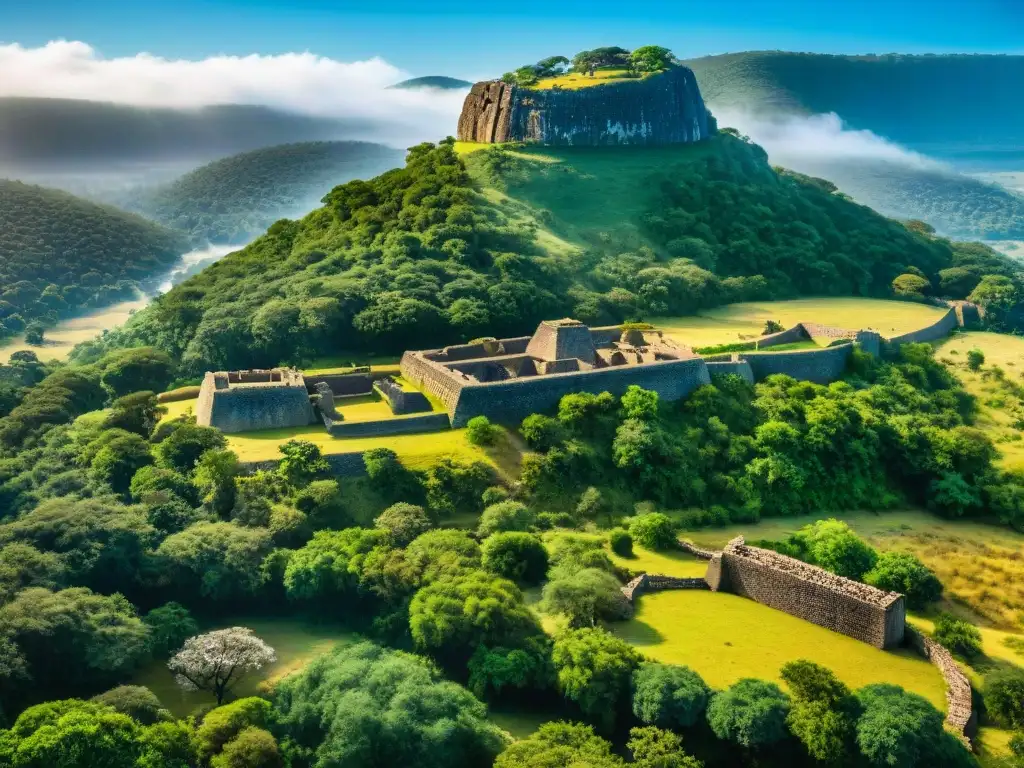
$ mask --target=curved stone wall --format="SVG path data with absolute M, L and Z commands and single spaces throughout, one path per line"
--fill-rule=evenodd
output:
M 797 379 L 826 384 L 836 380 L 843 374 L 853 347 L 852 343 L 839 346 L 822 348 L 815 350 L 798 350 L 783 352 L 770 352 L 738 353 L 739 359 L 745 361 L 749 364 L 755 379 L 759 381 L 773 374 L 785 374 Z
M 709 588 L 704 578 L 698 577 L 675 577 L 659 575 L 654 575 L 645 573 L 633 579 L 621 588 L 625 597 L 632 602 L 636 596 L 648 592 L 671 590 L 705 590 Z
M 911 627 L 906 627 L 906 641 L 939 669 L 946 683 L 947 714 L 946 725 L 970 748 L 971 740 L 977 731 L 977 716 L 973 708 L 973 700 L 970 682 L 966 675 L 945 647 Z
M 916 343 L 933 341 L 943 338 L 960 325 L 956 309 L 951 307 L 947 313 L 934 323 L 916 331 L 889 338 L 888 343 L 892 345 L 898 345 L 906 343 Z

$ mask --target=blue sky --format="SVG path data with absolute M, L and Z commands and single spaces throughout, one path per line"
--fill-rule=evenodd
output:
M 778 49 L 844 53 L 881 52 L 1024 52 L 1024 0 L 650 0 L 641 3 L 618 0 L 522 0 L 512 3 L 394 0 L 376 3 L 317 0 L 20 0 L 0 0 L 0 42 L 36 46 L 57 38 L 85 41 L 107 57 L 147 52 L 166 57 L 201 58 L 218 53 L 237 54 L 306 51 L 346 61 L 378 56 L 414 74 L 447 74 L 472 78 L 490 75 L 549 54 L 570 54 L 582 48 L 616 44 L 628 47 L 649 43 L 667 45 L 682 57 L 751 49 Z

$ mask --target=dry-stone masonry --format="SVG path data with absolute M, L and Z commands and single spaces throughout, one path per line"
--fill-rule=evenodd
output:
M 902 644 L 905 628 L 905 608 L 903 595 L 893 592 L 888 592 L 838 576 L 825 570 L 775 552 L 746 545 L 742 537 L 738 537 L 729 543 L 720 555 L 708 562 L 717 572 L 709 574 L 708 582 L 712 589 L 730 591 L 881 648 L 891 648 Z
M 621 588 L 624 595 L 631 603 L 637 595 L 649 592 L 672 590 L 709 590 L 708 584 L 705 579 L 698 577 L 676 577 L 648 574 L 644 573 L 634 578 Z
M 475 83 L 465 100 L 458 124 L 457 139 L 470 142 L 497 143 L 524 141 L 552 145 L 578 146 L 621 145 L 656 145 L 695 142 L 710 137 L 709 117 L 693 72 L 686 67 L 674 66 L 664 72 L 639 79 L 627 79 L 575 90 L 526 88 L 498 81 Z
M 956 734 L 970 748 L 970 740 L 975 735 L 977 727 L 977 716 L 973 708 L 972 690 L 969 679 L 945 647 L 911 627 L 907 627 L 906 636 L 908 643 L 940 670 L 946 684 L 947 713 L 946 718 L 947 727 Z
M 294 369 L 276 369 L 229 372 L 207 372 L 202 383 L 196 409 L 197 424 L 219 428 L 226 434 L 254 430 L 305 426 L 313 422 L 314 415 L 302 374 Z

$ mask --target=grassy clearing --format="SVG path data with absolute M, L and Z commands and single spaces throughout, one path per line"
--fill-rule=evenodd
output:
M 988 332 L 967 332 L 954 335 L 937 346 L 936 355 L 957 375 L 967 390 L 978 398 L 979 410 L 975 425 L 985 431 L 996 444 L 1001 454 L 1001 465 L 1007 469 L 1024 469 L 1024 434 L 1013 425 L 1019 416 L 1014 411 L 1024 410 L 1024 404 L 1004 387 L 998 379 L 984 372 L 996 365 L 1003 370 L 1007 380 L 1019 383 L 1024 375 L 1024 338 Z M 982 372 L 971 372 L 966 365 L 967 351 L 978 348 L 986 355 Z
M 545 90 L 557 87 L 568 90 L 578 90 L 603 85 L 620 81 L 630 81 L 635 82 L 643 79 L 653 73 L 645 73 L 639 77 L 631 73 L 626 69 L 600 69 L 595 71 L 593 76 L 583 73 L 574 72 L 554 77 L 542 79 L 529 88 L 536 90 Z
M 686 553 L 671 551 L 662 552 L 650 550 L 634 545 L 634 552 L 633 557 L 626 558 L 610 552 L 611 559 L 617 565 L 638 572 L 677 577 L 704 577 L 707 567 L 707 562 L 694 557 Z
M 233 691 L 239 697 L 257 694 L 266 690 L 284 677 L 300 670 L 314 658 L 328 652 L 337 646 L 354 642 L 358 637 L 339 628 L 312 624 L 297 619 L 240 617 L 203 627 L 204 631 L 234 626 L 247 626 L 276 650 L 277 662 L 243 680 Z M 154 662 L 141 670 L 131 682 L 149 687 L 175 716 L 184 717 L 198 707 L 215 703 L 214 697 L 206 693 L 184 691 L 173 679 L 164 660 Z
M 612 632 L 638 647 L 645 655 L 662 662 L 688 665 L 700 674 L 713 688 L 723 688 L 745 677 L 771 679 L 780 683 L 779 670 L 788 660 L 807 659 L 831 668 L 852 689 L 872 683 L 886 682 L 902 686 L 923 696 L 941 709 L 945 709 L 944 683 L 937 669 L 911 651 L 882 651 L 864 643 L 738 596 L 722 593 L 682 590 L 646 594 L 638 599 L 636 616 L 628 622 L 608 625 Z
M 80 343 L 91 340 L 101 335 L 105 331 L 124 324 L 134 312 L 145 307 L 149 302 L 145 299 L 120 303 L 86 315 L 62 321 L 45 332 L 43 346 L 34 346 L 26 345 L 23 334 L 0 342 L 0 360 L 6 363 L 12 353 L 23 350 L 32 351 L 43 361 L 57 360 L 66 361 L 73 348 Z
M 787 328 L 805 320 L 854 330 L 869 328 L 877 330 L 886 337 L 919 329 L 939 319 L 946 310 L 922 304 L 862 298 L 815 298 L 784 301 L 739 303 L 705 311 L 696 316 L 651 318 L 647 320 L 679 342 L 695 346 L 704 346 L 754 340 L 762 335 L 766 320 L 775 320 Z
M 387 355 L 377 356 L 367 356 L 362 353 L 356 353 L 350 354 L 340 353 L 335 355 L 319 357 L 313 360 L 309 366 L 303 368 L 303 373 L 308 375 L 335 374 L 348 373 L 356 367 L 369 366 L 373 372 L 387 373 L 394 375 L 399 371 L 400 356 Z
M 946 590 L 943 608 L 969 617 L 995 629 L 1019 632 L 1024 614 L 1024 535 L 1000 526 L 971 521 L 946 520 L 924 512 L 907 510 L 878 514 L 863 512 L 836 515 L 879 550 L 901 550 L 913 552 L 938 575 Z M 700 546 L 719 548 L 736 535 L 744 535 L 748 540 L 784 538 L 816 517 L 766 519 L 757 524 L 687 532 L 682 535 Z

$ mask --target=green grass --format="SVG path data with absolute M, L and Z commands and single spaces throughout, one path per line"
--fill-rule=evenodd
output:
M 921 328 L 934 322 L 944 314 L 945 309 L 916 303 L 860 298 L 811 298 L 786 301 L 740 303 L 703 311 L 695 316 L 650 318 L 650 322 L 678 342 L 697 347 L 756 340 L 763 332 L 766 320 L 775 320 L 787 328 L 804 321 L 813 322 L 854 330 L 873 328 L 885 336 L 892 336 Z M 776 352 L 782 346 L 771 349 Z
M 233 689 L 233 694 L 239 697 L 259 694 L 268 690 L 278 681 L 287 675 L 300 670 L 314 658 L 340 645 L 353 642 L 358 637 L 339 628 L 311 624 L 297 619 L 275 618 L 236 617 L 203 627 L 204 631 L 234 626 L 248 627 L 275 649 L 277 659 L 275 663 L 244 679 Z M 184 691 L 174 680 L 166 665 L 166 660 L 159 660 L 152 663 L 140 671 L 130 683 L 149 687 L 175 716 L 183 717 L 198 707 L 215 703 L 214 697 L 208 693 Z
M 314 359 L 309 365 L 303 368 L 303 373 L 310 375 L 347 373 L 355 367 L 370 366 L 372 372 L 397 374 L 401 357 L 394 355 L 368 356 L 364 353 L 340 354 L 325 356 Z
M 626 69 L 620 68 L 618 69 L 600 69 L 595 71 L 593 76 L 583 73 L 570 73 L 554 77 L 541 79 L 534 85 L 529 87 L 535 90 L 544 90 L 556 87 L 568 90 L 578 90 L 607 84 L 619 81 L 638 81 L 653 73 L 646 73 L 639 77 L 632 74 Z
M 677 577 L 704 577 L 708 563 L 684 552 L 674 551 L 654 551 L 635 545 L 633 556 L 626 558 L 609 551 L 611 559 L 615 564 L 637 572 Z
M 1001 387 L 998 379 L 984 377 L 984 368 L 1001 367 L 1007 379 L 1022 385 L 1024 373 L 1024 337 L 986 332 L 967 332 L 954 335 L 937 346 L 936 356 L 956 374 L 967 390 L 978 398 L 979 412 L 975 425 L 985 431 L 996 445 L 1001 455 L 1001 465 L 1008 469 L 1024 469 L 1024 442 L 1021 431 L 1013 426 L 1016 417 L 1013 413 L 1014 408 L 1024 409 L 1024 403 Z M 986 355 L 982 372 L 971 372 L 966 365 L 967 351 L 978 348 Z
M 124 324 L 135 311 L 143 308 L 148 304 L 148 300 L 141 299 L 121 303 L 81 316 L 62 321 L 52 328 L 46 330 L 43 346 L 33 346 L 26 344 L 22 335 L 3 340 L 0 344 L 0 361 L 7 362 L 12 353 L 23 350 L 32 351 L 43 361 L 57 360 L 66 361 L 73 348 L 80 343 L 91 340 L 101 335 L 105 331 Z
M 721 689 L 743 678 L 751 677 L 781 681 L 779 671 L 786 662 L 798 659 L 807 659 L 831 668 L 851 689 L 877 682 L 893 683 L 921 695 L 941 709 L 945 709 L 944 681 L 937 669 L 910 650 L 883 651 L 864 643 L 736 595 L 693 590 L 681 590 L 646 594 L 637 599 L 635 617 L 627 622 L 610 624 L 609 629 L 658 662 L 689 665 L 713 687 Z

